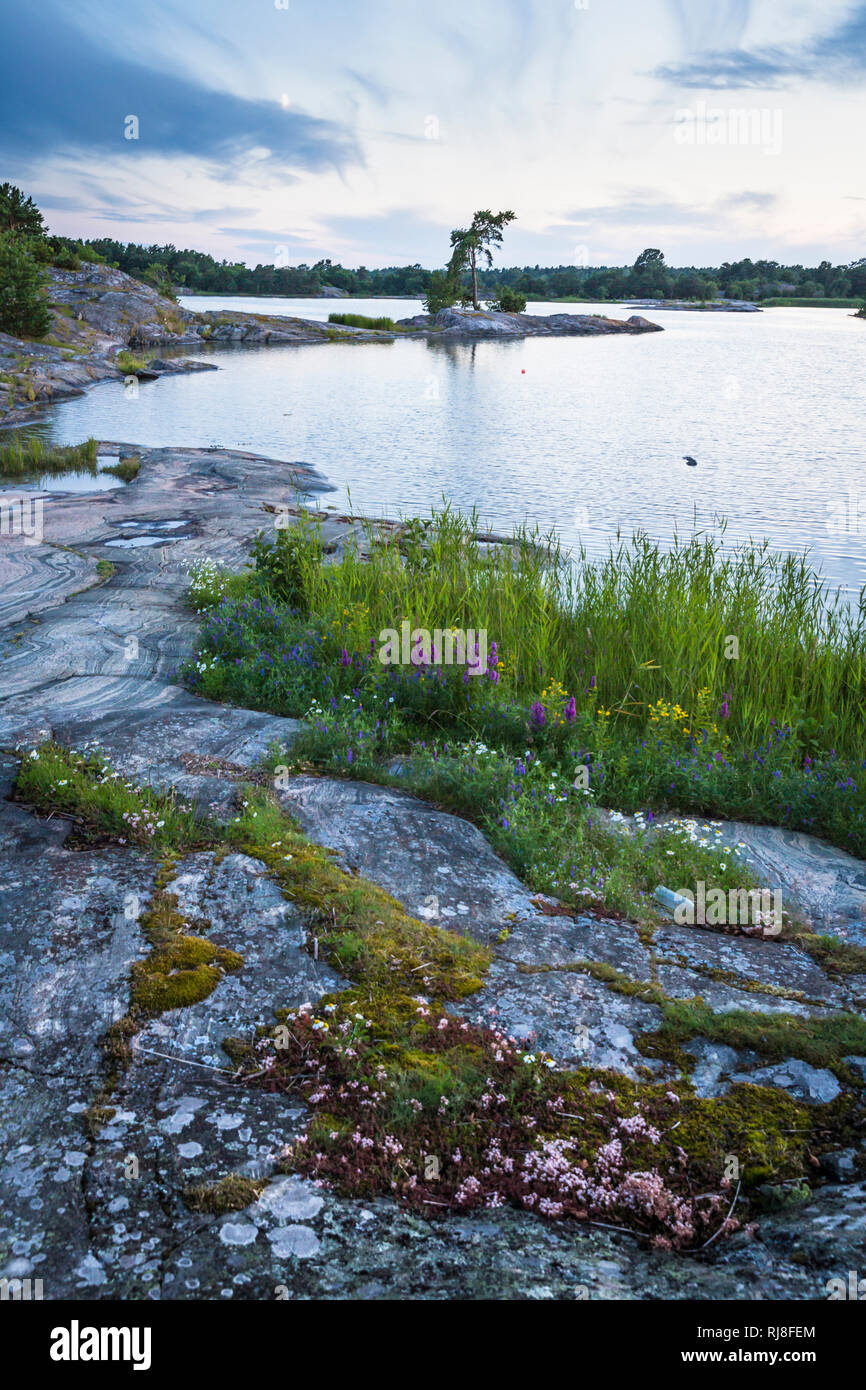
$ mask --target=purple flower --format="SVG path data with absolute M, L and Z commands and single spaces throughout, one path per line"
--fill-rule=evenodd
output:
M 730 694 L 726 692 L 723 697 L 723 702 L 721 708 L 721 718 L 729 718 L 729 706 Z
M 568 701 L 565 707 L 564 716 L 566 722 L 574 722 L 576 719 L 576 701 L 574 696 L 571 696 Z
M 353 759 L 353 753 L 350 747 L 347 754 L 347 761 L 350 766 Z
M 339 664 L 342 666 L 348 666 L 352 664 L 352 660 L 345 647 L 342 650 Z
M 546 722 L 546 713 L 543 705 L 539 702 L 534 702 L 531 707 L 531 718 L 533 723 L 540 728 L 544 726 Z

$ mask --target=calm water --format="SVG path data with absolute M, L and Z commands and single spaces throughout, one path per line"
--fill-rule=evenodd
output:
M 128 398 L 121 384 L 107 383 L 53 410 L 44 428 L 58 441 L 75 442 L 88 436 L 151 445 L 226 445 L 316 465 L 339 490 L 323 499 L 379 516 L 424 511 L 445 496 L 500 529 L 525 520 L 556 527 L 566 544 L 582 541 L 592 554 L 604 550 L 616 531 L 641 527 L 665 542 L 698 526 L 711 528 L 727 517 L 729 539 L 767 538 L 777 550 L 810 550 L 830 580 L 854 590 L 866 582 L 866 478 L 863 431 L 866 366 L 866 325 L 845 310 L 787 308 L 751 315 L 656 312 L 664 334 L 596 339 L 561 338 L 473 344 L 412 341 L 211 350 L 221 371 L 142 384 L 137 399 Z M 212 305 L 328 315 L 336 302 L 223 299 Z M 345 303 L 353 311 L 405 317 L 421 307 L 411 300 Z M 696 456 L 698 468 L 685 467 L 683 454 Z

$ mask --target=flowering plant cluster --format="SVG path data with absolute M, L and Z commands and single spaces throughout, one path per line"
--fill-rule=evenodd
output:
M 260 1038 L 245 1066 L 249 1082 L 269 1090 L 299 1093 L 315 1111 L 309 1132 L 282 1154 L 287 1167 L 353 1196 L 393 1195 L 426 1213 L 510 1205 L 551 1218 L 624 1225 L 651 1238 L 661 1248 L 689 1248 L 736 1229 L 728 1183 L 717 1164 L 704 1171 L 692 1165 L 677 1139 L 685 1101 L 665 1084 L 645 1089 L 639 1100 L 634 1086 L 613 1075 L 559 1072 L 542 1051 L 529 1052 L 494 1024 L 480 1027 L 445 1011 L 424 996 L 387 998 L 365 1007 L 352 991 L 286 1016 L 277 1030 Z

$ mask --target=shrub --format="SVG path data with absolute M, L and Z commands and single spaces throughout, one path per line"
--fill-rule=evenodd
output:
M 177 303 L 177 297 L 171 279 L 165 267 L 158 263 L 153 263 L 141 274 L 141 279 L 153 287 L 163 297 Z
M 260 581 L 273 597 L 305 614 L 309 612 L 306 577 L 310 564 L 317 566 L 321 559 L 321 540 L 317 530 L 302 524 L 292 530 L 276 529 L 273 541 L 260 532 L 251 544 L 251 551 Z
M 31 254 L 27 237 L 17 232 L 0 233 L 0 330 L 17 337 L 40 338 L 47 333 L 51 323 L 51 314 L 42 292 L 44 275 Z
M 500 289 L 498 300 L 491 301 L 488 307 L 492 310 L 510 314 L 519 314 L 525 312 L 526 306 L 526 297 L 517 291 L 505 286 Z
M 441 309 L 451 307 L 457 302 L 459 292 L 455 282 L 447 273 L 437 271 L 432 274 L 429 288 L 424 300 L 425 311 L 429 314 L 434 316 Z
M 52 258 L 54 266 L 60 269 L 75 271 L 80 270 L 80 260 L 72 246 L 61 242 L 58 246 L 55 242 L 56 249 Z
M 147 364 L 143 359 L 125 349 L 118 352 L 115 358 L 115 364 L 118 370 L 125 375 L 134 375 L 141 371 L 146 370 Z

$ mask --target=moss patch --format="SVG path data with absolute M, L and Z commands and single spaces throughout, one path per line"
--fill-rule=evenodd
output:
M 827 973 L 842 976 L 861 973 L 866 978 L 866 948 L 843 942 L 832 935 L 799 931 L 794 934 L 792 939 L 815 959 Z
M 131 972 L 131 1003 L 134 1008 L 149 1016 L 198 1003 L 212 993 L 225 973 L 242 968 L 243 958 L 237 953 L 217 946 L 203 938 L 184 935 L 171 944 L 154 951 L 143 961 L 134 963 Z
M 714 1013 L 701 999 L 671 1000 L 663 997 L 660 1003 L 664 1013 L 664 1020 L 659 1030 L 642 1036 L 637 1043 L 646 1056 L 664 1056 L 670 1044 L 676 1046 L 698 1037 L 743 1050 L 752 1050 L 771 1061 L 780 1061 L 790 1057 L 798 1058 L 816 1067 L 832 1069 L 850 1084 L 857 1081 L 843 1060 L 846 1055 L 866 1054 L 866 1020 L 854 1014 L 840 1013 L 828 1017 L 806 1018 L 784 1013 L 772 1014 L 737 1011 Z
M 241 1210 L 255 1202 L 267 1186 L 267 1180 L 256 1180 L 235 1174 L 230 1174 L 211 1184 L 198 1184 L 187 1187 L 183 1195 L 185 1205 L 192 1211 L 213 1215 L 218 1215 Z
M 661 1245 L 695 1250 L 761 1206 L 760 1188 L 802 1188 L 815 1171 L 817 1154 L 863 1135 L 863 1098 L 858 1090 L 823 1108 L 799 1104 L 783 1093 L 742 1083 L 721 1098 L 699 1099 L 689 1081 L 684 1041 L 699 1035 L 774 1057 L 796 1056 L 844 1075 L 843 1055 L 866 1051 L 866 1022 L 851 1015 L 806 1020 L 787 1015 L 715 1014 L 700 1000 L 669 1001 L 656 983 L 635 981 L 606 963 L 578 960 L 563 967 L 587 972 L 613 990 L 647 999 L 663 1010 L 662 1028 L 639 1043 L 646 1055 L 667 1056 L 683 1068 L 684 1079 L 669 1083 L 588 1069 L 562 1073 L 540 1052 L 529 1053 L 494 1027 L 478 1027 L 445 1010 L 479 988 L 492 954 L 468 938 L 413 918 L 384 890 L 340 870 L 331 852 L 309 843 L 265 788 L 246 787 L 237 816 L 228 826 L 199 825 L 196 832 L 213 854 L 243 852 L 264 863 L 307 924 L 309 950 L 330 962 L 352 983 L 313 1008 L 278 1013 L 276 1027 L 224 1045 L 246 1083 L 301 1098 L 312 1110 L 310 1129 L 289 1154 L 284 1165 L 355 1196 L 392 1195 L 427 1214 L 511 1204 L 551 1217 L 624 1225 Z M 105 1122 L 112 1086 L 129 1057 L 132 1036 L 149 1016 L 204 999 L 243 959 L 206 939 L 207 924 L 187 920 L 170 890 L 185 836 L 169 836 L 150 908 L 140 922 L 152 953 L 132 967 L 130 1013 L 109 1030 L 105 1040 L 106 1083 L 90 1109 L 93 1126 Z M 93 826 L 117 816 L 116 782 L 104 766 L 52 749 L 50 772 L 22 772 L 21 785 L 48 800 L 59 779 L 72 788 L 65 806 Z M 259 1193 L 252 1180 L 231 1176 L 188 1192 L 192 1209 L 216 1213 L 246 1207 Z M 162 820 L 169 799 L 156 797 L 149 809 Z M 124 784 L 123 797 L 144 794 Z
M 265 863 L 287 898 L 296 904 L 307 922 L 313 949 L 351 980 L 393 991 L 429 992 L 439 998 L 454 1001 L 479 990 L 492 953 L 468 938 L 410 917 L 394 897 L 368 881 L 345 874 L 333 861 L 333 854 L 306 839 L 264 789 L 250 789 L 242 817 L 227 829 L 233 847 Z
M 359 986 L 320 1001 L 316 1008 L 283 1014 L 276 1028 L 262 1031 L 255 1045 L 235 1039 L 226 1049 L 254 1084 L 305 1100 L 314 1113 L 307 1135 L 296 1143 L 285 1166 L 360 1198 L 392 1194 L 426 1215 L 507 1203 L 551 1216 L 625 1225 L 662 1245 L 696 1249 L 717 1232 L 734 1229 L 727 1218 L 740 1184 L 736 1220 L 762 1208 L 757 1189 L 763 1184 L 805 1183 L 816 1172 L 816 1154 L 845 1142 L 864 1122 L 860 1098 L 845 1096 L 832 1106 L 809 1107 L 778 1091 L 740 1083 L 722 1098 L 699 1099 L 688 1082 L 635 1081 L 599 1070 L 557 1071 L 541 1053 L 526 1053 L 495 1028 L 477 1027 L 444 1012 L 441 1005 L 393 991 Z

